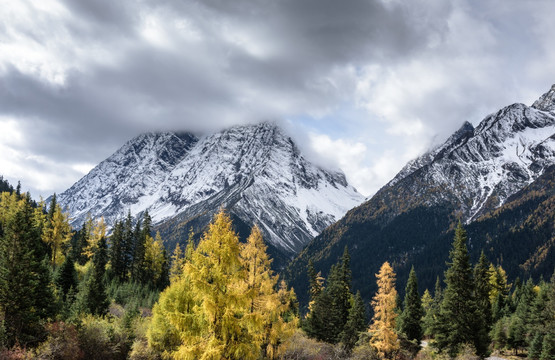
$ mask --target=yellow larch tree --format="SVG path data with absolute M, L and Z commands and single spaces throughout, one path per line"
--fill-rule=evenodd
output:
M 169 276 L 170 282 L 171 284 L 180 278 L 183 272 L 183 268 L 185 263 L 184 253 L 179 244 L 176 244 L 176 247 L 175 247 L 171 257 L 171 264 Z
M 390 264 L 386 261 L 381 267 L 378 275 L 376 273 L 378 289 L 373 299 L 372 303 L 374 314 L 369 330 L 371 334 L 371 344 L 378 352 L 381 356 L 387 358 L 391 356 L 393 351 L 399 349 L 398 337 L 395 330 L 397 313 L 395 312 L 397 292 L 395 288 L 395 279 L 396 275 L 393 270 Z
M 266 252 L 267 248 L 263 241 L 261 232 L 258 226 L 254 226 L 246 242 L 242 247 L 241 255 L 242 261 L 247 272 L 246 287 L 246 295 L 248 299 L 247 310 L 243 318 L 248 331 L 254 335 L 253 339 L 261 349 L 265 358 L 276 359 L 279 354 L 279 346 L 286 338 L 292 334 L 291 330 L 297 327 L 296 317 L 283 318 L 288 315 L 290 294 L 286 287 L 284 281 L 281 285 L 280 292 L 275 291 L 278 279 L 271 270 L 271 261 Z
M 85 224 L 86 231 L 88 231 L 88 235 L 86 237 L 87 244 L 83 251 L 84 255 L 89 259 L 91 259 L 95 252 L 101 239 L 106 237 L 106 225 L 103 217 L 96 221 L 91 219 L 88 214 Z
M 195 249 L 191 240 L 185 252 L 182 274 L 176 271 L 168 288 L 161 293 L 158 303 L 154 306 L 152 321 L 148 333 L 149 345 L 174 359 L 198 359 L 202 360 L 241 359 L 277 358 L 282 341 L 293 332 L 298 320 L 291 304 L 296 302 L 294 292 L 287 290 L 285 283 L 276 291 L 277 277 L 272 274 L 259 228 L 254 229 L 246 244 L 240 244 L 237 234 L 233 231 L 230 217 L 223 211 L 216 215 Z
M 63 262 L 65 258 L 63 254 L 64 247 L 70 240 L 72 236 L 72 229 L 69 223 L 69 214 L 62 212 L 61 208 L 58 204 L 54 204 L 55 208 L 49 212 L 52 214 L 51 218 L 48 218 L 46 226 L 43 229 L 42 240 L 49 245 L 51 254 L 51 262 L 52 266 L 58 266 Z
M 164 254 L 164 246 L 159 232 L 157 232 L 154 239 L 149 235 L 146 236 L 145 245 L 145 251 L 144 264 L 146 268 L 146 272 L 149 276 L 153 283 L 157 283 L 162 274 L 165 259 Z

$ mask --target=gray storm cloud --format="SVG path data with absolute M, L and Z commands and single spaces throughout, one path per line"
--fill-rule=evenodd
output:
M 288 128 L 295 128 L 294 119 L 305 119 L 304 129 L 326 136 L 341 149 L 357 144 L 373 152 L 364 156 L 359 152 L 351 170 L 349 163 L 328 157 L 332 164 L 342 166 L 353 182 L 367 194 L 383 184 L 405 161 L 419 153 L 435 138 L 442 139 L 466 120 L 477 121 L 488 112 L 514 101 L 533 100 L 554 81 L 555 72 L 547 61 L 555 59 L 548 34 L 554 29 L 547 14 L 555 7 L 544 2 L 495 1 L 486 5 L 476 1 L 398 1 L 360 0 L 344 2 L 315 0 L 247 1 L 49 1 L 38 4 L 26 0 L 10 6 L 0 17 L 0 109 L 0 129 L 15 129 L 24 136 L 17 142 L 0 140 L 0 145 L 19 156 L 33 170 L 27 173 L 49 175 L 48 164 L 57 163 L 56 174 L 68 169 L 63 181 L 43 182 L 26 175 L 25 167 L 3 160 L 0 171 L 11 180 L 21 179 L 36 194 L 62 190 L 77 179 L 79 166 L 98 163 L 129 138 L 143 131 L 167 130 L 212 131 L 236 124 L 271 120 L 286 123 Z M 368 116 L 337 120 L 351 122 L 345 127 L 358 130 L 339 139 L 326 120 L 347 106 L 363 108 Z M 376 152 L 372 137 L 406 138 L 391 148 Z M 382 167 L 385 153 L 393 159 L 389 168 Z

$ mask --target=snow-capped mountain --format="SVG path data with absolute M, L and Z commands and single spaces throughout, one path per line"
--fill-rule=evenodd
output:
M 122 218 L 130 211 L 134 217 L 148 210 L 154 225 L 168 223 L 178 226 L 192 218 L 212 214 L 222 206 L 247 224 L 258 224 L 264 232 L 266 240 L 285 254 L 294 254 L 327 226 L 339 219 L 346 211 L 362 202 L 365 198 L 349 185 L 341 172 L 322 169 L 306 160 L 292 140 L 275 125 L 265 124 L 235 127 L 218 133 L 200 137 L 187 133 L 147 133 L 132 139 L 70 188 L 58 196 L 58 201 L 72 216 L 74 225 L 81 225 L 89 212 L 93 218 L 103 216 L 109 225 Z
M 399 185 L 404 188 L 403 194 L 413 193 L 412 201 L 418 203 L 440 202 L 446 200 L 457 204 L 464 219 L 469 222 L 488 211 L 501 206 L 507 198 L 538 178 L 548 166 L 555 164 L 555 85 L 545 94 L 530 107 L 522 104 L 512 104 L 488 116 L 474 129 L 470 123 L 466 123 L 443 144 L 409 163 L 393 180 L 382 189 L 387 192 L 388 188 L 398 190 Z
M 552 178 L 555 171 L 555 85 L 532 105 L 512 104 L 486 117 L 474 128 L 470 123 L 466 123 L 442 144 L 410 162 L 387 184 L 368 200 L 350 211 L 340 220 L 327 228 L 310 242 L 290 264 L 286 273 L 301 302 L 306 302 L 306 265 L 312 259 L 316 270 L 326 274 L 332 263 L 340 256 L 346 245 L 351 251 L 352 264 L 365 264 L 353 269 L 353 287 L 361 290 L 363 297 L 369 300 L 376 289 L 368 281 L 368 274 L 376 273 L 384 260 L 392 263 L 401 283 L 406 279 L 412 264 L 417 268 L 420 284 L 431 289 L 436 278 L 442 274 L 452 238 L 452 231 L 460 218 L 468 228 L 471 254 L 476 258 L 483 249 L 490 260 L 501 264 L 512 277 L 551 276 L 555 262 L 555 246 L 552 238 L 555 213 L 552 209 L 555 202 L 555 183 Z

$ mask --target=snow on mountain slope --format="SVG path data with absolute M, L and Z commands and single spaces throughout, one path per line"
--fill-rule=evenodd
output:
M 512 104 L 488 116 L 474 129 L 468 122 L 442 145 L 412 161 L 388 184 L 382 190 L 387 193 L 404 186 L 403 194 L 413 194 L 406 202 L 418 202 L 424 199 L 428 203 L 447 201 L 457 203 L 465 220 L 469 222 L 485 212 L 502 205 L 507 198 L 538 178 L 547 166 L 555 164 L 555 85 L 545 94 L 530 107 L 522 104 Z
M 104 216 L 108 225 L 123 217 L 129 210 L 134 217 L 147 210 L 156 225 L 180 215 L 183 219 L 216 210 L 223 205 L 248 224 L 259 224 L 264 232 L 267 240 L 285 253 L 290 254 L 298 251 L 313 237 L 364 199 L 346 180 L 342 173 L 325 170 L 310 163 L 302 156 L 293 141 L 274 125 L 270 124 L 235 127 L 218 133 L 198 138 L 191 134 L 157 133 L 143 134 L 130 141 L 70 188 L 58 196 L 58 200 L 71 214 L 75 225 L 83 223 L 88 212 L 94 217 Z

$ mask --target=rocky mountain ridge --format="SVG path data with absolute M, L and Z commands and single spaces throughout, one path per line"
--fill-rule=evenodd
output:
M 325 274 L 347 246 L 351 249 L 354 287 L 362 291 L 364 297 L 369 300 L 375 290 L 366 277 L 376 272 L 384 261 L 391 261 L 401 282 L 405 281 L 411 266 L 415 266 L 424 287 L 432 288 L 437 275 L 441 277 L 445 263 L 436 259 L 446 259 L 452 236 L 451 231 L 460 219 L 473 229 L 486 229 L 486 232 L 474 232 L 470 243 L 473 252 L 486 249 L 492 260 L 501 263 L 512 275 L 535 276 L 555 264 L 555 253 L 547 244 L 553 243 L 550 232 L 524 231 L 530 240 L 520 245 L 518 256 L 500 250 L 509 248 L 503 241 L 496 242 L 491 239 L 507 239 L 513 252 L 519 242 L 511 236 L 516 228 L 504 226 L 512 215 L 516 220 L 517 214 L 510 211 L 514 196 L 524 189 L 533 188 L 541 178 L 541 184 L 553 184 L 544 178 L 552 175 L 555 161 L 555 86 L 530 106 L 519 104 L 510 105 L 486 117 L 475 128 L 467 122 L 444 143 L 410 162 L 388 183 L 371 198 L 347 213 L 343 218 L 326 229 L 306 246 L 288 267 L 287 275 L 298 292 L 301 302 L 305 301 L 306 266 L 311 259 L 316 269 Z M 518 221 L 510 222 L 527 227 L 525 220 L 532 208 L 519 206 Z M 481 219 L 491 218 L 496 211 L 504 212 L 503 223 L 488 222 L 486 227 Z M 544 254 L 535 257 L 542 260 L 533 267 L 524 265 L 536 253 Z M 494 226 L 499 226 L 497 234 Z
M 178 232 L 180 237 L 189 231 L 182 228 L 193 219 L 203 218 L 202 224 L 196 223 L 197 228 L 210 221 L 211 215 L 223 206 L 233 215 L 248 225 L 259 224 L 267 241 L 284 254 L 290 256 L 300 250 L 306 243 L 364 199 L 347 181 L 342 172 L 326 170 L 312 164 L 302 155 L 292 139 L 274 124 L 264 124 L 234 127 L 214 134 L 199 136 L 187 133 L 153 133 L 143 134 L 129 141 L 111 156 L 102 162 L 74 185 L 59 195 L 58 200 L 71 214 L 74 226 L 82 224 L 89 212 L 93 218 L 103 216 L 109 226 L 129 212 L 135 217 L 148 210 L 155 226 L 161 226 L 169 234 Z M 164 223 L 172 224 L 170 230 Z

